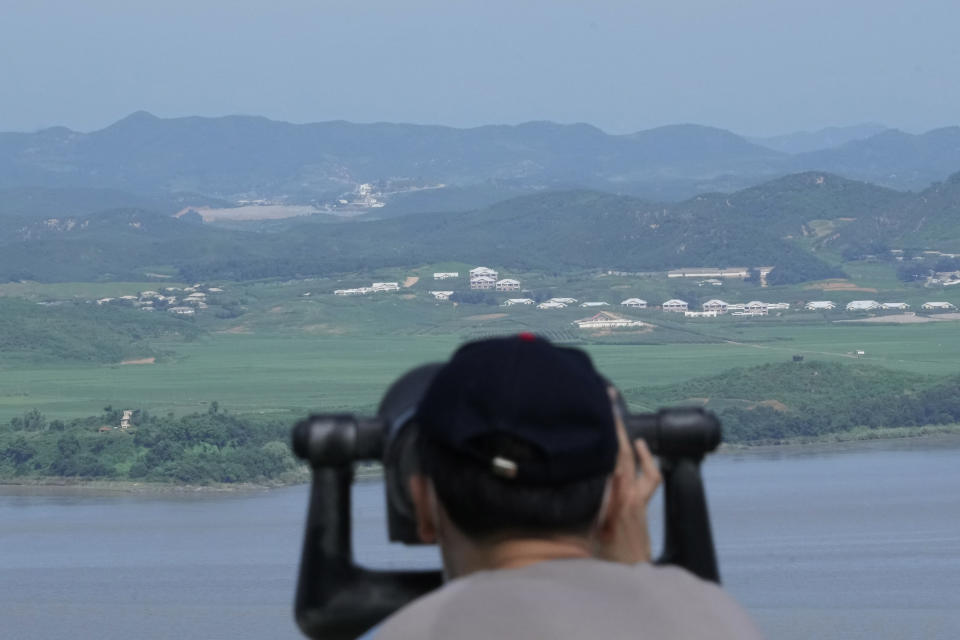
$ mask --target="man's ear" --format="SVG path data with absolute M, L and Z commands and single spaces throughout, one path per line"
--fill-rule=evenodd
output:
M 414 506 L 418 532 L 421 542 L 431 544 L 437 542 L 437 528 L 436 515 L 433 503 L 432 489 L 429 478 L 421 474 L 412 474 L 409 481 L 409 487 L 412 501 Z

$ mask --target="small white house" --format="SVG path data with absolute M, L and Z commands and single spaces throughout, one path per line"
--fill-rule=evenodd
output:
M 646 309 L 648 304 L 646 300 L 641 299 L 637 298 L 629 298 L 624 300 L 619 304 L 622 306 L 632 308 Z
M 452 295 L 453 295 L 454 291 L 431 291 L 430 294 L 437 300 L 449 300 Z
M 921 308 L 924 310 L 939 311 L 955 310 L 956 306 L 951 303 L 943 301 L 933 301 L 924 303 Z
M 682 300 L 676 299 L 671 299 L 662 303 L 661 307 L 664 312 L 675 312 L 679 313 L 688 311 L 688 303 Z
M 836 304 L 831 301 L 811 301 L 805 304 L 805 309 L 810 310 L 819 311 L 832 310 L 836 308 Z
M 715 314 L 721 314 L 726 312 L 729 304 L 722 300 L 716 299 L 712 299 L 702 304 L 703 311 L 708 312 L 715 312 Z
M 399 291 L 400 287 L 398 282 L 373 282 L 371 287 L 372 291 L 376 292 L 389 291 Z
M 584 308 L 609 306 L 608 302 L 598 301 L 593 302 L 587 301 L 579 304 L 579 306 Z
M 471 278 L 482 276 L 491 276 L 495 278 L 498 274 L 498 272 L 492 269 L 480 266 L 470 270 L 469 274 Z
M 767 315 L 769 306 L 767 303 L 760 301 L 750 301 L 744 305 L 744 312 L 756 315 Z
M 708 311 L 684 311 L 684 317 L 693 318 L 707 317 L 716 318 L 718 315 L 718 311 L 714 310 L 710 310 Z
M 780 303 L 770 303 L 767 305 L 769 311 L 782 310 L 790 310 L 790 303 L 782 302 Z
M 560 302 L 550 301 L 546 301 L 548 302 L 541 303 L 537 305 L 537 308 L 546 310 L 549 309 L 559 309 L 566 308 L 567 304 Z
M 498 291 L 516 291 L 520 290 L 520 281 L 513 279 L 502 279 L 495 282 L 495 289 Z
M 561 303 L 565 305 L 575 304 L 577 303 L 577 299 L 565 297 L 556 297 L 551 299 L 547 302 L 556 302 Z
M 883 310 L 895 310 L 904 311 L 909 309 L 910 305 L 906 303 L 902 302 L 888 302 L 880 304 Z
M 515 298 L 511 299 L 507 299 L 503 304 L 503 306 L 528 305 L 534 304 L 534 300 L 529 298 Z
M 474 290 L 491 290 L 495 288 L 496 282 L 496 278 L 493 276 L 480 276 L 476 277 L 471 277 L 470 282 L 470 288 Z
M 459 278 L 459 272 L 436 272 L 432 275 L 435 280 L 439 280 L 454 279 Z
M 180 306 L 178 307 L 171 307 L 167 311 L 175 315 L 190 316 L 195 315 L 196 311 L 193 307 L 186 307 Z
M 848 303 L 845 307 L 847 311 L 861 312 L 866 311 L 878 310 L 881 306 L 877 301 L 871 300 L 855 300 Z

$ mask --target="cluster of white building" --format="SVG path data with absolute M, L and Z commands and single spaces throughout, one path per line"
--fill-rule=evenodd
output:
M 845 304 L 845 310 L 853 312 L 888 311 L 906 311 L 910 309 L 910 305 L 904 302 L 880 302 L 873 300 L 855 300 Z M 956 310 L 956 306 L 949 302 L 941 301 L 933 301 L 922 304 L 921 309 L 928 311 L 947 311 Z M 834 301 L 811 301 L 805 304 L 805 309 L 816 311 L 827 311 L 836 309 L 837 305 Z
M 519 291 L 521 285 L 519 281 L 515 279 L 498 279 L 498 272 L 492 269 L 480 266 L 470 270 L 469 275 L 469 282 L 471 290 Z
M 199 284 L 182 288 L 178 287 L 166 287 L 156 291 L 149 290 L 141 292 L 137 295 L 126 295 L 115 298 L 107 297 L 96 300 L 96 304 L 101 306 L 115 304 L 128 305 L 146 312 L 151 312 L 161 309 L 176 315 L 190 316 L 195 315 L 196 311 L 208 308 L 208 294 L 222 293 L 225 289 L 218 287 L 209 287 Z
M 373 282 L 370 287 L 364 287 L 345 289 L 339 289 L 334 291 L 335 295 L 345 296 L 358 295 L 366 295 L 378 292 L 399 291 L 400 287 L 399 282 Z

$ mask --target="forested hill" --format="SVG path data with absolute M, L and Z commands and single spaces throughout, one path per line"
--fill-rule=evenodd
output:
M 83 217 L 39 221 L 10 230 L 0 238 L 0 279 L 9 280 L 67 281 L 71 280 L 132 279 L 157 265 L 173 265 L 184 280 L 245 279 L 340 273 L 390 266 L 411 266 L 448 260 L 501 264 L 550 271 L 586 268 L 652 271 L 701 264 L 758 266 L 774 265 L 785 283 L 836 276 L 837 271 L 749 215 L 730 215 L 726 206 L 711 208 L 692 203 L 674 208 L 629 197 L 586 191 L 544 193 L 512 199 L 484 209 L 463 213 L 412 215 L 389 220 L 335 224 L 299 223 L 277 233 L 240 232 L 138 210 L 114 210 Z
M 697 379 L 664 387 L 626 390 L 625 395 L 634 407 L 645 410 L 668 406 L 703 406 L 717 412 L 723 423 L 726 442 L 773 441 L 798 437 L 816 437 L 858 428 L 909 427 L 960 422 L 960 377 L 934 377 L 898 372 L 874 366 L 816 362 L 787 362 L 730 370 L 720 375 Z
M 917 136 L 890 129 L 837 146 L 792 155 L 756 143 L 725 130 L 691 124 L 671 125 L 625 135 L 612 135 L 586 124 L 563 125 L 549 122 L 530 122 L 514 126 L 494 125 L 465 129 L 411 124 L 333 122 L 294 124 L 250 116 L 161 118 L 140 111 L 101 130 L 83 134 L 59 126 L 32 133 L 0 133 L 0 187 L 106 188 L 143 193 L 191 192 L 230 199 L 284 198 L 301 201 L 328 200 L 361 184 L 393 180 L 444 188 L 417 193 L 420 200 L 439 204 L 476 196 L 466 207 L 490 201 L 489 193 L 532 192 L 541 189 L 589 188 L 673 201 L 708 191 L 732 191 L 779 176 L 806 170 L 828 171 L 897 188 L 917 189 L 960 169 L 960 127 L 939 129 Z M 452 188 L 454 199 L 442 192 Z
M 788 176 L 731 194 L 705 194 L 680 203 L 657 203 L 627 196 L 585 190 L 551 191 L 515 198 L 468 212 L 414 214 L 386 219 L 322 224 L 309 218 L 296 218 L 270 226 L 271 232 L 240 231 L 147 210 L 122 208 L 75 216 L 0 217 L 0 280 L 68 281 L 137 279 L 158 266 L 175 270 L 183 280 L 248 279 L 343 273 L 383 267 L 404 267 L 451 260 L 509 265 L 515 268 L 554 271 L 585 268 L 650 271 L 701 265 L 774 266 L 773 283 L 789 283 L 839 276 L 841 272 L 823 262 L 814 251 L 824 246 L 854 257 L 895 247 L 960 251 L 960 173 L 917 194 L 899 192 L 821 172 L 809 172 Z M 177 201 L 164 201 L 167 212 Z

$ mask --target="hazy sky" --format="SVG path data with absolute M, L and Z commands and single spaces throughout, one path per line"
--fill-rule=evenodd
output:
M 59 123 L 80 130 L 98 129 L 140 108 L 161 116 L 253 114 L 297 122 L 330 120 L 419 122 L 462 126 L 542 120 L 591 123 L 615 133 L 680 122 L 696 122 L 761 135 L 873 120 L 915 132 L 960 121 L 960 0 L 636 0 L 614 1 L 242 0 L 0 0 L 0 130 L 30 130 Z

